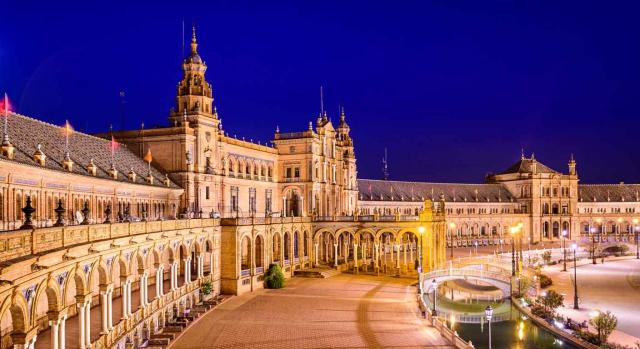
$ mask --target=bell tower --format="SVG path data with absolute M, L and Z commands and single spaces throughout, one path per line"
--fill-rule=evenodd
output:
M 210 83 L 206 81 L 205 74 L 207 67 L 196 50 L 198 46 L 196 36 L 195 26 L 194 25 L 190 46 L 190 53 L 184 60 L 182 64 L 183 76 L 177 87 L 176 106 L 171 109 L 169 118 L 171 125 L 181 125 L 186 121 L 192 124 L 198 123 L 198 116 L 202 116 L 210 118 L 217 119 L 217 114 L 213 102 L 212 88 Z

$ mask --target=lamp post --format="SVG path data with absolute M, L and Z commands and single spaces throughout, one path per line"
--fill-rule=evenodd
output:
M 567 232 L 568 231 L 564 230 L 562 232 L 562 239 L 563 257 L 563 271 L 567 272 L 566 263 L 566 253 L 565 242 L 567 234 Z
M 420 292 L 421 292 L 420 296 L 423 297 L 422 273 L 422 237 L 425 231 L 425 227 L 423 226 L 418 226 L 418 231 L 420 235 L 420 245 L 418 251 L 419 257 L 419 262 L 418 264 L 419 268 L 418 273 L 419 278 Z
M 432 311 L 433 316 L 437 316 L 436 302 L 437 300 L 437 287 L 438 285 L 435 279 L 432 280 L 433 298 L 433 313 Z
M 591 227 L 590 231 L 592 236 L 592 245 L 591 250 L 592 260 L 592 264 L 596 264 L 595 247 L 595 233 L 597 229 L 595 227 Z
M 640 259 L 640 252 L 638 238 L 638 234 L 640 230 L 640 226 L 638 224 L 639 220 L 636 218 L 634 219 L 633 220 L 635 237 L 636 251 L 636 259 Z
M 518 234 L 519 246 L 519 260 L 517 265 L 518 267 L 518 274 L 520 273 L 523 263 L 524 265 L 523 254 L 523 233 L 522 235 L 524 224 L 523 222 L 519 222 L 518 225 L 518 232 L 522 234 Z
M 578 302 L 578 297 L 577 278 L 576 257 L 577 244 L 573 242 L 572 246 L 574 263 L 574 309 L 578 310 L 579 309 Z
M 451 222 L 449 226 L 450 228 L 450 257 L 452 260 L 454 256 L 453 253 L 453 245 L 454 243 L 453 234 L 456 227 L 456 224 L 452 222 Z
M 492 349 L 491 338 L 491 323 L 493 311 L 493 309 L 490 304 L 485 309 L 485 314 L 488 324 L 488 337 L 489 335 L 488 348 L 491 349 Z
M 512 259 L 512 276 L 516 276 L 516 269 L 515 250 L 515 236 L 518 232 L 518 228 L 519 227 L 515 226 L 510 228 L 512 247 L 511 255 Z

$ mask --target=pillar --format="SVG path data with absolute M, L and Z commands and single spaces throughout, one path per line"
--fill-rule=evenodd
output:
M 85 349 L 86 347 L 85 334 L 85 328 L 86 324 L 85 317 L 86 314 L 85 309 L 86 304 L 83 302 L 84 303 L 79 303 L 77 304 L 78 308 L 78 324 L 79 322 L 78 338 L 79 348 L 81 349 Z
M 404 267 L 407 273 L 409 270 L 407 263 L 407 248 L 408 244 L 407 243 L 403 243 L 401 246 L 403 247 L 403 259 Z
M 177 262 L 174 261 L 171 265 L 170 268 L 170 286 L 171 290 L 175 290 L 177 287 L 177 267 Z
M 127 289 L 128 283 L 126 280 L 122 280 L 121 283 L 121 297 L 122 315 L 122 319 L 128 319 L 128 309 L 127 302 L 128 304 L 127 297 Z
M 144 271 L 140 278 L 139 285 L 140 305 L 141 307 L 145 307 L 147 304 L 147 280 L 148 276 L 147 275 Z
M 355 242 L 353 245 L 354 258 L 354 270 L 357 275 L 358 273 L 358 259 L 357 254 L 358 246 Z
M 155 283 L 155 290 L 156 298 L 162 296 L 163 275 L 163 273 L 162 266 L 158 266 L 156 270 Z
M 107 318 L 108 330 L 114 329 L 113 328 L 113 287 L 110 287 L 107 292 Z
M 65 315 L 61 318 L 59 326 L 59 337 L 58 348 L 61 349 L 65 349 L 66 345 L 66 315 Z
M 282 210 L 283 214 L 282 215 L 283 217 L 287 217 L 286 197 L 283 196 L 282 199 L 283 199 L 282 204 Z
M 91 334 L 90 315 L 91 303 L 91 299 L 90 299 L 86 301 L 86 304 L 84 308 L 85 314 L 85 342 L 86 348 L 91 348 Z
M 60 319 L 56 320 L 51 320 L 49 321 L 50 329 L 51 340 L 50 341 L 51 349 L 59 349 L 59 340 L 60 342 L 59 331 Z
M 214 270 L 214 254 L 213 249 L 210 253 L 210 271 L 211 277 L 213 280 Z
M 101 333 L 104 334 L 108 333 L 109 329 L 108 318 L 108 290 L 103 290 L 100 294 L 101 317 L 101 321 L 102 329 Z
M 334 253 L 335 251 L 334 260 L 334 266 L 337 267 L 338 265 L 338 243 L 335 243 L 334 246 Z
M 319 246 L 318 242 L 315 242 L 314 245 L 314 267 L 317 267 L 318 265 L 318 254 Z

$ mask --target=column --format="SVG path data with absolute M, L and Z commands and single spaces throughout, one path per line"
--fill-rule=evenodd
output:
M 305 217 L 306 217 L 306 211 L 304 207 L 304 197 L 302 196 L 300 196 L 300 206 L 299 208 L 300 212 L 300 216 Z
M 314 244 L 314 267 L 317 267 L 318 265 L 318 253 L 319 247 L 317 242 L 315 243 Z
M 91 300 L 89 299 L 86 303 L 85 308 L 84 306 L 85 316 L 85 344 L 87 348 L 91 348 L 91 335 L 90 316 Z
M 354 270 L 357 275 L 358 273 L 358 259 L 357 254 L 358 246 L 355 242 L 353 245 L 354 258 Z
M 407 254 L 406 252 L 408 244 L 407 243 L 403 243 L 402 245 L 403 249 L 403 259 L 404 267 L 407 273 L 409 270 L 407 263 Z
M 103 334 L 104 334 L 108 333 L 109 329 L 108 320 L 108 292 L 107 290 L 100 292 L 101 317 L 102 333 Z
M 132 314 L 131 308 L 132 288 L 132 280 L 128 280 L 130 281 L 127 281 L 127 289 L 126 287 L 127 292 L 127 296 L 126 300 L 127 312 L 128 316 L 131 316 Z
M 413 236 L 410 243 L 410 250 L 409 248 L 410 254 L 410 262 L 413 263 L 414 263 L 413 251 L 414 249 L 414 241 Z M 414 266 L 416 265 L 414 264 L 413 264 Z
M 191 258 L 186 258 L 184 264 L 185 269 L 184 274 L 184 280 L 185 284 L 187 284 L 191 282 L 190 277 Z
M 334 253 L 335 251 L 334 258 L 334 266 L 337 267 L 338 265 L 338 245 L 336 242 L 334 245 Z
M 163 266 L 159 266 L 156 270 L 156 282 L 155 287 L 156 285 L 156 298 L 157 298 L 163 295 Z
M 374 243 L 373 257 L 374 261 L 374 271 L 377 271 L 378 269 L 379 249 L 379 245 L 378 243 Z
M 126 280 L 122 280 L 121 283 L 121 297 L 122 315 L 122 319 L 127 319 L 128 317 L 128 309 L 127 302 L 128 304 L 127 297 L 127 287 L 128 283 Z
M 367 254 L 367 250 L 368 242 L 365 242 L 363 246 L 362 253 L 363 261 L 364 265 L 364 269 L 366 273 L 368 270 Z
M 282 212 L 283 212 L 282 216 L 285 217 L 287 216 L 286 199 L 287 198 L 283 196 L 282 199 L 283 199 L 282 204 Z
M 211 277 L 213 280 L 214 270 L 214 254 L 212 250 L 210 253 L 210 271 Z
M 146 272 L 141 275 L 139 283 L 140 307 L 141 306 L 142 307 L 146 306 L 147 301 L 146 292 L 146 279 L 147 277 Z
M 197 279 L 199 279 L 203 278 L 204 274 L 203 261 L 204 263 L 204 257 L 201 253 L 201 255 L 198 255 L 197 259 L 198 265 L 198 272 Z
M 113 327 L 113 287 L 109 287 L 108 291 L 107 292 L 107 318 L 108 330 L 111 330 Z
M 61 349 L 65 349 L 66 345 L 66 315 L 65 315 L 61 318 L 59 328 L 59 337 L 58 348 Z
M 175 290 L 177 288 L 176 281 L 177 277 L 176 276 L 176 268 L 177 262 L 174 261 L 171 265 L 170 268 L 170 286 L 171 290 Z
M 400 249 L 400 244 L 396 244 L 397 251 L 396 252 L 396 267 L 399 271 L 400 267 L 400 252 L 399 247 Z
M 50 343 L 51 341 L 51 349 L 59 349 L 59 327 L 60 321 L 59 319 L 57 320 L 49 320 L 51 338 Z
M 85 303 L 79 303 L 77 304 L 78 308 L 78 318 L 79 326 L 78 337 L 78 341 L 80 349 L 84 349 L 86 348 L 85 343 L 86 343 L 85 338 L 85 328 L 86 324 L 85 317 L 86 313 L 85 312 Z

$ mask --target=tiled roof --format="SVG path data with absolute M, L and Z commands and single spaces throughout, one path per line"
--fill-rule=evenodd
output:
M 613 202 L 632 201 L 640 201 L 640 184 L 578 184 L 579 200 L 585 202 L 593 201 L 600 202 L 605 202 L 609 201 Z
M 536 162 L 536 172 L 539 173 L 558 173 L 558 172 L 541 163 L 533 158 L 528 159 L 526 158 L 522 158 L 507 169 L 499 174 L 524 173 L 533 173 L 532 165 Z
M 442 193 L 446 201 L 467 202 L 507 202 L 512 201 L 513 197 L 501 184 L 473 184 L 439 183 L 413 182 L 358 179 L 359 196 L 362 201 L 421 201 L 424 199 L 439 200 Z
M 14 161 L 30 165 L 41 167 L 32 157 L 40 143 L 41 149 L 47 157 L 45 167 L 49 169 L 67 172 L 63 166 L 63 162 L 66 150 L 64 132 L 62 127 L 50 124 L 18 114 L 10 113 L 8 131 L 11 143 L 15 148 L 15 154 Z M 75 131 L 70 135 L 69 148 L 70 157 L 74 162 L 72 173 L 91 176 L 86 169 L 92 158 L 97 168 L 96 177 L 114 180 L 107 171 L 111 168 L 112 162 L 111 158 L 110 141 Z M 118 181 L 132 183 L 127 176 L 131 169 L 137 174 L 135 183 L 149 185 L 144 179 L 148 174 L 148 164 L 121 144 L 115 154 L 115 166 L 118 171 Z M 165 175 L 151 165 L 151 174 L 154 178 L 153 186 L 164 186 Z M 179 188 L 172 181 L 171 188 Z

